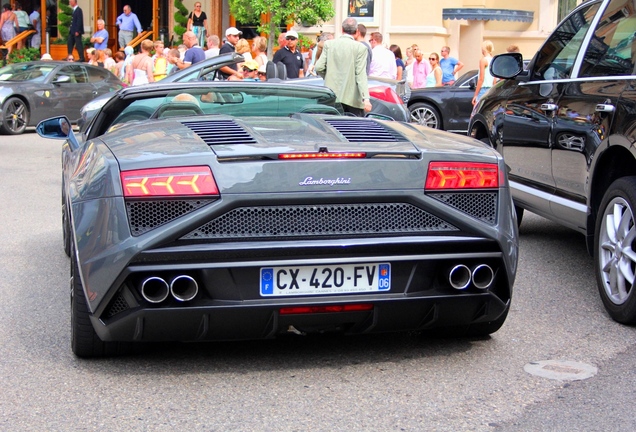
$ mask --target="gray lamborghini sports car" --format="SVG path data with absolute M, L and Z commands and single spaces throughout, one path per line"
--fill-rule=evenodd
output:
M 37 126 L 41 136 L 64 139 L 62 207 L 65 246 L 71 258 L 72 349 L 80 358 L 126 352 L 146 341 L 196 341 L 271 338 L 281 334 L 335 331 L 351 334 L 412 330 L 461 335 L 485 335 L 499 330 L 509 311 L 517 260 L 517 234 L 504 162 L 498 153 L 478 141 L 413 124 L 344 116 L 330 89 L 284 83 L 223 82 L 161 84 L 123 89 L 103 106 L 80 136 L 74 135 L 65 116 L 45 120 Z

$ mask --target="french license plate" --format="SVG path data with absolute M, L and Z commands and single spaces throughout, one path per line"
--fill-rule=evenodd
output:
M 378 292 L 388 291 L 391 287 L 391 267 L 389 263 L 374 263 L 370 264 L 349 264 L 345 265 L 270 267 L 260 268 L 260 296 L 286 296 L 309 295 L 321 295 L 351 293 Z

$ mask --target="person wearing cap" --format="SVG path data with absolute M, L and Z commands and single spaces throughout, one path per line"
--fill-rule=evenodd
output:
M 41 57 L 40 61 L 51 61 L 53 60 L 51 55 L 48 53 L 44 53 Z
M 205 53 L 202 48 L 198 44 L 198 37 L 194 32 L 190 31 L 186 31 L 183 35 L 183 39 L 184 43 L 188 49 L 185 52 L 183 60 L 179 59 L 176 64 L 179 69 L 183 69 L 201 61 L 205 60 Z
M 261 81 L 257 76 L 257 72 L 259 67 L 258 63 L 254 60 L 248 60 L 243 63 L 242 68 L 242 78 L 236 77 L 237 76 L 232 76 L 228 79 L 232 80 L 255 81 Z
M 349 17 L 342 22 L 342 34 L 339 38 L 325 41 L 322 53 L 315 65 L 315 72 L 324 78 L 325 86 L 331 88 L 336 96 L 336 100 L 341 103 L 345 112 L 351 113 L 357 116 L 363 116 L 365 111 L 369 112 L 372 108 L 370 99 L 366 69 L 368 53 L 366 47 L 355 40 L 355 36 L 358 32 L 358 25 L 356 19 Z
M 293 30 L 286 31 L 286 39 L 287 43 L 285 47 L 278 50 L 273 57 L 273 63 L 283 63 L 286 68 L 288 78 L 295 78 L 304 77 L 304 60 L 302 54 L 298 48 L 297 50 L 298 38 L 298 33 Z
M 242 34 L 241 31 L 234 27 L 230 27 L 225 31 L 226 40 L 223 46 L 220 48 L 219 55 L 235 52 L 236 50 L 236 45 Z M 228 80 L 232 75 L 239 79 L 242 79 L 243 76 L 241 71 L 239 71 L 236 63 L 231 65 L 225 66 L 219 69 L 223 78 Z

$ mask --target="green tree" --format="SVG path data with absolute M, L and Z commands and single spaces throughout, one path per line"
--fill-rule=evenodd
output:
M 174 0 L 174 6 L 177 11 L 173 14 L 175 22 L 174 30 L 178 37 L 179 41 L 182 40 L 182 35 L 186 32 L 187 28 L 188 16 L 188 10 L 180 0 Z
M 59 9 L 57 17 L 58 19 L 58 37 L 64 41 L 68 41 L 69 30 L 72 18 L 73 9 L 69 5 L 69 0 L 59 0 Z
M 277 37 L 276 31 L 278 24 L 283 22 L 287 24 L 297 23 L 306 26 L 316 25 L 332 18 L 335 14 L 333 0 L 229 0 L 230 13 L 240 22 L 247 23 L 260 23 L 257 31 L 268 35 L 268 57 L 272 58 L 275 38 Z M 266 23 L 261 23 L 261 18 L 269 15 L 270 21 Z

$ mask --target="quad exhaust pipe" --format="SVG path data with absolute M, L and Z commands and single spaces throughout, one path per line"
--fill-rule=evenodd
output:
M 467 265 L 459 264 L 451 268 L 447 279 L 452 287 L 458 290 L 463 290 L 469 287 L 472 281 L 473 287 L 484 290 L 489 288 L 494 281 L 494 271 L 488 264 L 480 264 L 476 266 L 471 270 Z
M 180 275 L 173 278 L 169 284 L 164 278 L 155 276 L 144 279 L 141 285 L 140 291 L 143 298 L 147 301 L 155 304 L 160 303 L 167 299 L 170 294 L 178 301 L 185 302 L 194 299 L 198 293 L 198 284 L 195 279 L 187 275 Z

